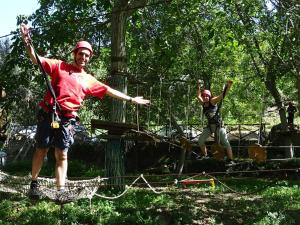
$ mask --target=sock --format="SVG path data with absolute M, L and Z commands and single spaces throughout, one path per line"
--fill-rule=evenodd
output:
M 63 187 L 57 187 L 57 191 L 59 191 L 60 192 L 65 190 L 66 189 L 62 186 Z
M 38 184 L 37 180 L 32 180 L 30 186 L 31 190 L 33 188 L 37 188 Z

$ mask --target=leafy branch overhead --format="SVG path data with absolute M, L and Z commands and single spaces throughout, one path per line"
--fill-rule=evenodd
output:
M 225 81 L 230 78 L 234 83 L 232 91 L 224 103 L 223 114 L 226 122 L 258 122 L 262 109 L 275 105 L 281 122 L 285 121 L 285 103 L 291 100 L 298 104 L 300 98 L 299 53 L 300 42 L 299 38 L 300 8 L 296 1 L 270 1 L 252 0 L 248 2 L 195 0 L 155 1 L 138 0 L 128 1 L 123 0 L 107 1 L 81 1 L 40 1 L 40 7 L 31 15 L 20 15 L 17 24 L 26 19 L 32 24 L 33 44 L 41 55 L 72 60 L 71 50 L 77 40 L 84 39 L 92 43 L 95 50 L 89 69 L 99 79 L 107 83 L 112 71 L 112 59 L 122 59 L 126 66 L 121 68 L 123 75 L 127 78 L 129 94 L 145 96 L 152 99 L 151 113 L 141 109 L 139 117 L 142 123 L 153 124 L 166 122 L 171 110 L 179 120 L 185 120 L 188 112 L 189 122 L 201 122 L 199 106 L 196 99 L 197 81 L 203 80 L 206 86 L 210 86 L 213 94 L 220 92 Z M 21 87 L 33 92 L 33 101 L 37 102 L 43 90 L 44 85 L 36 67 L 32 66 L 27 57 L 18 33 L 17 31 L 10 41 L 11 49 L 6 52 L 7 43 L 1 42 L 1 59 L 0 83 L 10 97 L 1 100 L 7 109 L 12 109 L 17 99 L 17 90 Z M 124 22 L 124 42 L 112 52 L 113 36 L 115 32 L 112 26 L 113 15 L 118 12 L 126 15 Z M 94 114 L 106 118 L 110 117 L 106 106 L 101 107 L 92 99 L 86 103 L 87 109 L 91 109 Z M 133 120 L 134 108 L 127 109 L 127 120 Z M 126 48 L 126 54 L 119 54 Z

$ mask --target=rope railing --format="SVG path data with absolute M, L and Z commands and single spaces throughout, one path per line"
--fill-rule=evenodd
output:
M 149 182 L 142 173 L 129 185 L 125 185 L 125 190 L 121 194 L 114 196 L 105 196 L 97 193 L 99 187 L 104 185 L 104 181 L 110 178 L 102 178 L 98 177 L 87 180 L 67 180 L 67 184 L 66 187 L 68 191 L 64 192 L 64 195 L 60 203 L 62 206 L 67 203 L 81 199 L 89 199 L 91 206 L 91 201 L 94 196 L 108 200 L 114 200 L 122 197 L 135 185 L 139 185 L 138 181 L 141 180 L 153 193 L 158 194 L 167 193 L 165 190 L 157 191 L 163 187 L 153 187 L 154 183 L 166 184 L 167 182 Z M 207 179 L 214 189 L 216 183 L 221 185 L 230 191 L 240 195 L 251 195 L 262 191 L 274 184 L 276 184 L 279 178 L 272 182 L 251 192 L 242 192 L 238 191 L 224 183 L 217 175 L 227 175 L 235 173 L 252 173 L 275 172 L 294 172 L 299 173 L 299 167 L 294 169 L 261 170 L 248 171 L 216 172 L 205 173 L 204 172 L 193 175 L 178 182 L 179 177 L 172 182 L 172 186 L 180 184 L 184 186 L 190 182 L 187 181 L 199 176 L 205 176 L 210 179 Z M 13 176 L 0 171 L 0 192 L 20 193 L 25 196 L 28 192 L 30 176 L 21 177 Z M 54 187 L 55 179 L 45 178 L 39 178 L 39 190 L 44 198 L 47 198 L 56 202 L 56 196 L 57 192 Z M 195 182 L 198 180 L 192 180 L 192 184 L 208 183 L 202 179 L 201 182 Z M 154 176 L 159 176 L 157 175 L 147 175 L 147 177 Z M 167 175 L 159 175 L 162 176 L 170 176 L 169 174 Z M 167 183 L 170 185 L 170 182 Z
M 127 189 L 134 185 L 139 185 L 146 184 L 150 189 L 153 188 L 150 184 L 174 184 L 181 177 L 186 177 L 182 180 L 188 179 L 192 179 L 196 177 L 203 176 L 225 176 L 237 174 L 257 174 L 285 172 L 292 172 L 299 173 L 300 168 L 291 168 L 289 169 L 261 169 L 251 170 L 221 171 L 208 172 L 194 173 L 188 173 L 180 175 L 176 174 L 162 174 L 146 175 L 142 174 L 137 177 L 130 185 L 124 183 Z M 101 177 L 92 178 L 88 179 L 84 178 L 81 180 L 76 180 L 80 178 L 72 178 L 72 180 L 68 180 L 65 187 L 69 190 L 85 187 L 91 188 L 96 187 L 115 186 L 112 184 L 107 185 L 105 181 L 110 179 L 121 178 L 135 178 L 137 175 L 133 175 L 129 176 L 120 176 L 100 178 Z M 29 184 L 31 180 L 29 175 L 27 176 L 14 176 L 0 171 L 0 189 L 4 186 L 16 189 L 15 193 L 16 192 L 25 193 L 29 190 Z M 55 188 L 55 179 L 53 178 L 39 177 L 38 179 L 40 187 L 51 188 Z M 149 182 L 146 178 L 153 178 L 170 177 L 175 177 L 173 181 L 153 181 Z M 143 181 L 142 183 L 138 183 L 139 179 Z M 20 188 L 17 186 L 23 186 L 20 191 Z M 120 184 L 116 185 L 119 186 Z

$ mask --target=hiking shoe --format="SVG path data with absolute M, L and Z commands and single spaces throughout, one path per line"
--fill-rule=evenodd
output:
M 29 190 L 28 195 L 31 200 L 39 200 L 41 196 L 41 192 L 38 189 L 38 185 L 37 181 L 32 181 L 30 185 L 30 189 Z
M 58 192 L 57 190 L 55 202 L 57 204 L 64 204 L 72 202 L 74 200 L 74 196 L 72 196 L 70 192 L 65 190 L 59 190 Z
M 197 157 L 197 160 L 205 160 L 211 158 L 208 156 L 200 156 L 202 157 Z

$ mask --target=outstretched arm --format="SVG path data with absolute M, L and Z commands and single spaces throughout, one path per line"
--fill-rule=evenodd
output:
M 201 83 L 202 82 L 198 81 L 198 87 L 197 94 L 197 98 L 202 106 L 203 103 L 203 99 L 201 93 Z
M 107 94 L 112 97 L 115 98 L 122 100 L 130 101 L 131 102 L 137 104 L 147 105 L 150 104 L 150 100 L 145 99 L 141 96 L 133 97 L 133 98 L 121 92 L 110 87 L 106 85 L 105 85 L 107 88 Z
M 24 43 L 27 51 L 30 57 L 31 61 L 35 64 L 37 64 L 37 61 L 35 53 L 33 48 L 31 44 L 31 40 L 29 34 L 29 29 L 27 25 L 23 23 L 20 26 L 20 30 L 22 37 Z
M 229 91 L 233 83 L 233 81 L 229 80 L 226 82 L 226 89 L 224 94 L 224 89 L 221 94 L 212 98 L 211 100 L 212 104 L 215 104 L 221 101 L 226 95 Z

